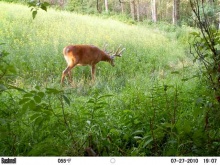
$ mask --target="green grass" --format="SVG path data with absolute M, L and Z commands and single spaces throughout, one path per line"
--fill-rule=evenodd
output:
M 105 19 L 94 16 L 82 15 L 61 11 L 50 10 L 46 12 L 39 11 L 35 19 L 32 19 L 30 11 L 26 6 L 14 4 L 0 3 L 0 42 L 6 43 L 3 48 L 10 53 L 8 60 L 17 68 L 17 75 L 7 83 L 26 90 L 27 94 L 16 91 L 13 96 L 5 94 L 1 101 L 7 100 L 7 104 L 14 104 L 11 108 L 10 121 L 13 120 L 10 127 L 16 136 L 15 150 L 2 139 L 1 143 L 6 149 L 1 151 L 1 155 L 84 155 L 85 148 L 91 147 L 101 156 L 117 155 L 132 156 L 157 155 L 203 155 L 197 151 L 192 151 L 191 148 L 199 148 L 203 145 L 193 145 L 191 141 L 196 140 L 203 133 L 194 130 L 200 128 L 200 123 L 194 118 L 194 114 L 199 109 L 195 104 L 195 100 L 199 95 L 197 78 L 190 79 L 196 72 L 196 68 L 192 66 L 191 58 L 186 53 L 185 35 L 189 34 L 185 31 L 178 28 L 177 35 L 172 34 L 176 32 L 166 32 L 154 26 L 130 25 L 111 19 Z M 77 87 L 67 84 L 62 88 L 60 84 L 61 73 L 65 69 L 66 64 L 62 54 L 62 49 L 69 44 L 90 44 L 101 47 L 107 42 L 110 50 L 114 49 L 121 43 L 126 49 L 122 57 L 116 59 L 116 66 L 112 67 L 108 63 L 100 62 L 97 66 L 96 83 L 91 83 L 90 67 L 77 67 L 73 69 L 73 79 Z M 13 136 L 9 136 L 8 141 L 13 141 Z M 7 111 L 7 105 L 4 103 L 4 111 Z M 192 138 L 187 137 L 191 132 Z
M 98 81 L 106 81 L 114 85 L 115 79 L 124 79 L 128 82 L 136 77 L 142 79 L 148 83 L 150 77 L 157 71 L 159 72 L 163 70 L 167 74 L 166 70 L 179 64 L 179 60 L 185 58 L 183 46 L 182 48 L 175 39 L 171 40 L 156 30 L 148 29 L 142 26 L 136 26 L 128 25 L 110 19 L 106 20 L 95 17 L 78 15 L 66 12 L 58 12 L 50 9 L 48 12 L 39 12 L 36 19 L 32 20 L 29 9 L 24 6 L 16 5 L 16 7 L 11 7 L 11 5 L 2 3 L 1 18 L 1 41 L 6 43 L 15 63 L 20 71 L 23 79 L 21 82 L 35 85 L 36 84 L 40 85 L 51 84 L 51 80 L 55 82 L 59 82 L 61 72 L 65 69 L 66 65 L 62 55 L 62 51 L 63 47 L 69 44 L 92 44 L 101 47 L 105 43 L 109 43 L 109 49 L 111 50 L 121 44 L 127 49 L 122 59 L 117 59 L 115 68 L 105 64 L 98 64 L 99 67 L 97 75 Z M 78 81 L 88 74 L 87 69 L 79 68 L 75 69 L 74 77 Z M 120 73 L 123 72 L 124 77 L 120 78 Z

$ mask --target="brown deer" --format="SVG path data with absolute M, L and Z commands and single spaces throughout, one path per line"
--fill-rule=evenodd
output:
M 63 54 L 68 66 L 67 67 L 62 73 L 61 84 L 63 84 L 64 79 L 67 74 L 68 74 L 70 82 L 71 80 L 72 82 L 71 73 L 71 69 L 72 69 L 77 65 L 83 65 L 81 66 L 89 65 L 91 66 L 91 70 L 92 80 L 96 79 L 95 78 L 95 74 L 96 64 L 101 61 L 105 61 L 110 63 L 113 67 L 114 65 L 114 57 L 116 56 L 121 57 L 122 55 L 122 53 L 125 49 L 126 48 L 120 49 L 120 45 L 118 48 L 115 53 L 114 52 L 111 56 L 109 52 L 108 54 L 105 49 L 103 50 L 102 50 L 95 46 L 91 45 L 68 45 L 70 46 L 66 46 L 63 50 Z M 105 47 L 106 49 L 106 44 Z

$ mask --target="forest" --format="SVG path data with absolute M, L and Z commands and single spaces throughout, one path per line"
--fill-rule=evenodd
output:
M 52 0 L 38 1 L 16 0 L 5 0 L 0 2 L 0 155 L 5 156 L 220 156 L 220 33 L 219 29 L 220 21 L 220 1 L 214 0 L 92 0 Z M 106 52 L 115 52 L 120 44 L 125 49 L 121 57 L 115 57 L 114 68 L 107 62 L 99 62 L 96 66 L 96 78 L 92 81 L 91 66 L 77 66 L 72 69 L 72 83 L 65 78 L 63 84 L 60 83 L 62 74 L 67 65 L 63 55 L 63 48 L 69 45 L 86 45 L 94 45 L 103 50 L 106 44 Z

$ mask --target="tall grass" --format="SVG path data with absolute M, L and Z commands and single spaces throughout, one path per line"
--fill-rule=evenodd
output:
M 61 11 L 56 11 L 51 9 L 47 12 L 39 12 L 34 21 L 31 16 L 30 11 L 26 6 L 4 3 L 0 2 L 0 41 L 7 44 L 3 47 L 11 54 L 7 57 L 17 67 L 17 76 L 8 83 L 17 87 L 25 89 L 31 92 L 18 97 L 22 98 L 17 106 L 20 107 L 21 115 L 25 112 L 26 116 L 22 116 L 24 123 L 17 120 L 25 134 L 17 134 L 20 139 L 20 143 L 16 143 L 17 150 L 10 151 L 10 147 L 2 154 L 21 155 L 83 155 L 84 149 L 89 146 L 101 155 L 180 155 L 188 152 L 195 155 L 185 146 L 194 147 L 182 133 L 185 129 L 187 134 L 191 132 L 190 125 L 197 123 L 193 118 L 194 107 L 194 100 L 197 96 L 198 79 L 190 79 L 195 73 L 196 68 L 192 67 L 191 59 L 185 54 L 185 45 L 178 41 L 176 37 L 168 35 L 156 28 L 147 28 L 142 25 L 129 25 L 110 19 L 104 19 L 93 16 L 83 15 Z M 111 51 L 121 44 L 127 49 L 121 58 L 116 59 L 116 66 L 112 67 L 108 64 L 103 62 L 98 64 L 95 84 L 90 82 L 90 67 L 77 67 L 73 69 L 73 79 L 77 87 L 66 84 L 64 88 L 60 87 L 61 72 L 67 67 L 62 54 L 63 47 L 69 44 L 90 44 L 101 47 L 107 42 Z M 42 149 L 49 147 L 47 151 Z
M 121 44 L 128 49 L 126 51 L 121 59 L 117 59 L 115 68 L 105 64 L 98 64 L 98 74 L 97 72 L 98 81 L 106 81 L 110 83 L 115 83 L 116 79 L 127 79 L 124 81 L 128 82 L 137 78 L 148 83 L 152 75 L 155 76 L 155 71 L 167 73 L 167 69 L 177 66 L 181 62 L 178 60 L 185 58 L 183 47 L 177 43 L 177 41 L 168 39 L 165 35 L 159 33 L 151 29 L 149 30 L 142 26 L 137 26 L 127 25 L 117 21 L 100 19 L 96 17 L 78 15 L 66 12 L 58 12 L 50 9 L 47 13 L 40 12 L 35 20 L 32 20 L 28 7 L 17 5 L 14 7 L 8 4 L 1 3 L 1 41 L 6 42 L 15 63 L 24 79 L 22 82 L 30 84 L 34 83 L 43 85 L 53 82 L 59 82 L 61 71 L 66 67 L 62 55 L 62 51 L 63 47 L 69 44 L 92 44 L 101 47 L 104 43 L 108 43 L 110 51 Z M 74 79 L 80 81 L 83 77 L 85 75 L 89 74 L 88 69 L 80 68 L 75 68 Z M 121 73 L 123 73 L 123 78 L 121 77 Z

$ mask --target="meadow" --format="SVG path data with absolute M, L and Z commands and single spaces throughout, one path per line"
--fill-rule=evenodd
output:
M 189 54 L 188 39 L 191 29 L 187 27 L 179 27 L 157 24 L 158 25 L 128 24 L 109 18 L 100 18 L 96 16 L 84 15 L 51 9 L 47 12 L 39 11 L 35 19 L 32 19 L 30 10 L 27 6 L 0 2 L 0 43 L 6 43 L 0 47 L 8 52 L 6 59 L 10 64 L 12 72 L 1 80 L 3 84 L 7 84 L 7 90 L 1 91 L 0 96 L 1 109 L 0 116 L 1 133 L 0 138 L 0 155 L 33 156 L 55 156 L 60 155 L 81 156 L 86 155 L 113 156 L 165 156 L 173 155 L 177 156 L 184 155 L 219 155 L 219 142 L 211 149 L 210 143 L 206 143 L 208 135 L 204 131 L 204 113 L 207 109 L 202 107 L 203 100 L 199 97 L 206 91 L 204 83 L 197 75 L 199 69 L 192 61 L 193 57 Z M 106 42 L 109 50 L 115 50 L 120 44 L 127 49 L 121 58 L 117 58 L 114 67 L 104 62 L 97 63 L 96 82 L 91 82 L 90 66 L 78 67 L 73 69 L 74 86 L 66 81 L 64 87 L 60 86 L 61 73 L 67 66 L 62 54 L 63 48 L 70 44 L 91 44 L 102 48 Z

